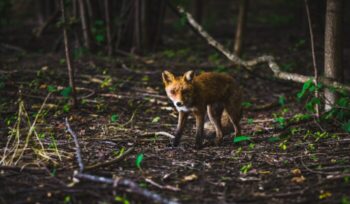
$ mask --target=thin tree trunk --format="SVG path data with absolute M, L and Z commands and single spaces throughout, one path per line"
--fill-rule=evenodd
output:
M 107 45 L 108 56 L 112 56 L 113 52 L 112 44 L 111 27 L 110 17 L 109 8 L 109 0 L 105 0 L 104 2 L 105 8 L 105 12 L 106 28 Z
M 246 24 L 246 19 L 249 1 L 250 0 L 240 0 L 239 3 L 239 12 L 237 20 L 237 24 L 235 36 L 234 47 L 234 54 L 238 55 L 236 56 L 241 56 L 244 36 Z
M 71 103 L 74 108 L 77 104 L 76 92 L 74 80 L 74 68 L 71 61 L 70 49 L 69 42 L 66 25 L 66 16 L 65 11 L 64 0 L 62 0 L 60 1 L 61 7 L 62 16 L 63 24 L 63 33 L 64 39 L 65 53 L 68 71 L 69 79 L 69 85 L 72 89 L 72 98 Z
M 80 19 L 81 21 L 83 33 L 84 42 L 84 46 L 89 49 L 91 48 L 90 35 L 89 33 L 90 31 L 86 16 L 86 12 L 84 4 L 84 0 L 78 0 L 79 4 L 80 15 L 81 19 Z
M 318 86 L 318 71 L 316 62 L 316 58 L 314 46 L 314 39 L 312 26 L 310 12 L 309 7 L 308 0 L 305 0 L 305 4 L 307 17 L 308 21 L 310 37 L 311 46 L 313 63 L 314 75 L 314 81 L 315 87 L 319 87 Z M 315 108 L 316 116 L 318 119 L 320 115 L 319 106 L 318 104 L 315 104 Z M 315 91 L 315 97 L 318 98 L 319 98 L 319 95 L 318 88 L 316 88 Z
M 141 34 L 141 10 L 142 0 L 133 0 L 135 1 L 134 8 L 134 40 L 132 50 L 134 52 L 138 52 L 142 50 L 142 46 L 141 41 L 142 43 Z
M 343 78 L 342 57 L 342 35 L 341 37 L 342 30 L 343 4 L 343 0 L 327 0 L 326 14 L 325 33 L 325 49 L 324 54 L 325 58 L 324 65 L 324 73 L 327 78 L 341 82 Z M 337 94 L 327 88 L 325 91 L 325 111 L 330 110 L 335 103 L 337 98 Z

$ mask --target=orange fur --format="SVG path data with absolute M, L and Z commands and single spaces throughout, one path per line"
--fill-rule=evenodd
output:
M 177 146 L 180 142 L 181 137 L 189 111 L 194 114 L 196 121 L 196 147 L 200 147 L 202 143 L 202 139 L 204 123 L 204 118 L 207 111 L 210 120 L 215 127 L 216 137 L 216 144 L 219 144 L 222 140 L 223 134 L 221 124 L 221 120 L 224 109 L 225 110 L 234 128 L 236 135 L 240 134 L 240 129 L 239 122 L 241 118 L 241 109 L 242 91 L 234 79 L 230 76 L 225 74 L 209 72 L 195 76 L 193 71 L 188 71 L 182 76 L 175 76 L 171 73 L 167 71 L 163 71 L 162 76 L 166 92 L 168 96 L 172 101 L 179 112 L 178 123 L 175 134 L 174 146 Z

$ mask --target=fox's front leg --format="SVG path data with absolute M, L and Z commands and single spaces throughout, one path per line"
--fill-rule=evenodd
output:
M 204 122 L 205 112 L 205 108 L 202 109 L 194 112 L 194 113 L 196 121 L 196 149 L 201 148 L 203 139 L 203 134 Z
M 184 129 L 188 114 L 188 113 L 180 111 L 179 110 L 178 118 L 178 122 L 177 127 L 175 133 L 175 138 L 173 144 L 173 146 L 178 146 L 180 142 L 181 137 Z

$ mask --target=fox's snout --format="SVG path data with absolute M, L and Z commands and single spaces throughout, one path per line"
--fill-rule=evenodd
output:
M 179 107 L 183 106 L 183 103 L 178 101 L 179 102 L 175 102 L 175 106 Z

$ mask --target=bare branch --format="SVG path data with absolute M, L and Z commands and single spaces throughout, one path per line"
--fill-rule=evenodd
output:
M 185 16 L 188 24 L 194 31 L 207 41 L 207 43 L 217 50 L 232 62 L 237 65 L 241 65 L 246 69 L 250 71 L 253 70 L 253 66 L 262 63 L 267 63 L 269 67 L 273 72 L 274 76 L 279 79 L 287 80 L 300 83 L 304 83 L 308 80 L 314 80 L 314 76 L 307 76 L 299 74 L 286 72 L 282 71 L 280 67 L 276 62 L 273 56 L 269 55 L 264 55 L 247 61 L 243 60 L 237 56 L 226 49 L 222 44 L 217 41 L 204 30 L 201 25 L 198 24 L 194 19 L 191 14 L 186 11 L 183 7 L 179 6 L 176 8 L 171 5 L 168 0 L 169 7 L 178 15 L 181 16 Z M 350 92 L 350 86 L 325 78 L 320 77 L 319 81 L 325 85 L 325 86 L 332 87 L 339 89 L 343 89 Z

